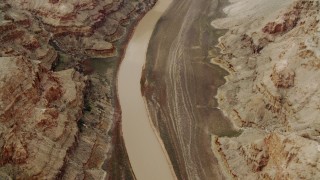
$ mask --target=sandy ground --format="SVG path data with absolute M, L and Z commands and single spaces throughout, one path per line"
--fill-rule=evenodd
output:
M 138 180 L 164 180 L 176 179 L 172 169 L 165 152 L 149 120 L 143 99 L 141 95 L 140 82 L 142 68 L 145 62 L 148 43 L 156 23 L 162 14 L 170 4 L 172 0 L 159 0 L 153 9 L 140 21 L 131 40 L 128 45 L 124 60 L 121 65 L 118 76 L 118 91 L 122 110 L 123 128 L 123 134 L 130 161 L 135 174 Z

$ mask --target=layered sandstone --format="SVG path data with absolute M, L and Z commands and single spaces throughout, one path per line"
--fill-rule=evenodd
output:
M 49 69 L 57 57 L 57 53 L 49 43 L 53 44 L 55 48 L 77 57 L 113 57 L 118 55 L 118 49 L 122 49 L 122 47 L 118 47 L 115 43 L 128 35 L 128 27 L 137 19 L 150 9 L 155 2 L 154 0 L 140 0 L 136 1 L 120 0 L 110 0 L 106 1 L 98 0 L 74 1 L 61 1 L 41 0 L 33 1 L 12 0 L 0 2 L 0 21 L 1 42 L 0 49 L 1 56 L 17 56 L 22 55 L 34 59 L 40 60 L 44 62 Z
M 0 5 L 0 19 L 2 19 L 0 22 L 0 37 L 1 41 L 0 48 L 0 57 L 22 56 L 26 57 L 30 59 L 35 59 L 41 61 L 43 66 L 50 69 L 52 64 L 57 58 L 57 53 L 54 48 L 48 45 L 50 38 L 50 34 L 46 31 L 41 28 L 41 24 L 33 19 L 30 13 L 14 10 L 8 5 L 2 2 Z
M 213 150 L 221 159 L 221 166 L 225 168 L 227 174 L 236 179 L 312 179 L 320 176 L 320 142 L 319 103 L 320 97 L 318 92 L 320 84 L 317 80 L 320 76 L 319 66 L 320 56 L 320 6 L 319 1 L 315 0 L 302 1 L 278 0 L 265 1 L 261 0 L 231 0 L 232 4 L 224 9 L 228 16 L 224 18 L 213 21 L 213 26 L 220 28 L 228 28 L 229 30 L 220 40 L 219 46 L 223 54 L 218 58 L 212 60 L 229 70 L 230 75 L 226 77 L 228 82 L 220 88 L 217 97 L 224 114 L 238 127 L 244 132 L 238 137 L 214 137 L 213 144 Z
M 116 179 L 120 178 L 133 179 L 134 175 L 131 170 L 122 139 L 120 118 L 121 114 L 117 102 L 115 80 L 117 69 L 127 42 L 137 22 L 154 4 L 156 0 L 87 0 L 81 1 L 71 0 L 38 0 L 34 1 L 16 0 L 2 0 L 0 4 L 0 53 L 1 73 L 5 73 L 1 82 L 6 91 L 0 99 L 2 103 L 0 107 L 5 118 L 0 120 L 0 147 L 1 151 L 0 172 L 0 177 L 46 179 Z M 91 62 L 93 58 L 111 58 L 107 61 L 100 59 L 99 66 L 92 67 Z M 84 79 L 88 78 L 89 85 L 84 89 Z M 109 60 L 113 62 L 109 67 Z M 85 78 L 80 73 L 87 75 Z M 14 109 L 5 109 L 9 107 Z
M 0 127 L 1 131 L 0 136 L 1 157 L 0 164 L 1 164 L 0 171 L 7 174 L 11 177 L 18 179 L 38 178 L 39 179 L 51 179 L 59 175 L 67 153 L 76 143 L 76 138 L 78 133 L 77 122 L 82 114 L 84 80 L 78 73 L 73 70 L 68 70 L 54 73 L 41 66 L 39 61 L 32 61 L 22 57 L 2 57 L 0 60 L 1 67 L 0 76 L 1 81 L 0 88 Z

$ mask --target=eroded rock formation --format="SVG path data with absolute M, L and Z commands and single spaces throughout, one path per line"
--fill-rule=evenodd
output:
M 41 66 L 40 62 L 36 61 L 32 61 L 20 56 L 21 57 L 4 57 L 0 58 L 1 69 L 0 74 L 1 83 L 0 88 L 1 105 L 0 110 L 0 144 L 1 150 L 0 171 L 7 172 L 9 176 L 19 179 L 37 178 L 41 178 L 45 177 L 51 179 L 55 177 L 59 174 L 62 167 L 68 150 L 76 144 L 76 139 L 78 131 L 77 122 L 82 115 L 84 80 L 82 76 L 72 69 L 58 72 L 52 72 Z
M 1 47 L 1 56 L 20 55 L 26 55 L 34 59 L 44 58 L 52 64 L 57 55 L 48 44 L 50 40 L 63 51 L 78 57 L 108 57 L 117 55 L 117 47 L 113 44 L 123 37 L 128 35 L 131 21 L 138 18 L 151 8 L 155 1 L 151 0 L 127 1 L 129 0 L 110 0 L 106 1 L 98 0 L 74 1 L 51 1 L 45 0 L 29 1 L 16 0 L 12 1 L 3 1 L 0 6 L 2 19 L 0 26 L 1 38 L 2 42 Z
M 0 2 L 0 77 L 1 81 L 0 118 L 0 178 L 7 177 L 25 179 L 31 178 L 42 179 L 116 179 L 123 178 L 134 179 L 126 153 L 121 135 L 121 114 L 117 102 L 115 82 L 116 73 L 127 42 L 138 20 L 155 4 L 156 0 L 87 0 L 81 1 L 71 0 L 37 0 L 33 1 L 17 0 L 5 0 Z M 111 63 L 102 59 L 94 68 L 92 58 L 110 58 Z
M 221 165 L 232 178 L 239 179 L 312 179 L 320 177 L 320 124 L 318 120 L 320 114 L 319 107 L 319 82 L 320 42 L 320 8 L 319 1 L 315 0 L 302 1 L 276 0 L 267 1 L 259 0 L 244 1 L 240 0 L 234 0 L 232 4 L 224 9 L 228 17 L 213 21 L 213 26 L 220 28 L 229 28 L 228 33 L 221 38 L 219 45 L 223 53 L 222 57 L 212 60 L 230 71 L 230 75 L 226 77 L 228 82 L 220 88 L 217 98 L 224 113 L 238 127 L 244 132 L 238 137 L 213 137 L 213 150 L 221 159 Z

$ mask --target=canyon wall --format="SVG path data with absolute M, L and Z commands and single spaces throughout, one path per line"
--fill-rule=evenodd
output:
M 0 149 L 1 153 L 0 164 L 0 178 L 29 179 L 134 179 L 134 175 L 131 169 L 122 138 L 121 125 L 121 113 L 116 94 L 116 80 L 117 70 L 122 58 L 126 45 L 137 22 L 155 4 L 156 0 L 87 0 L 81 1 L 71 0 L 36 0 L 32 1 L 18 0 L 2 0 L 0 4 L 0 82 Z
M 211 60 L 231 72 L 226 78 L 228 82 L 219 89 L 217 97 L 221 109 L 224 113 L 243 133 L 237 137 L 222 137 L 212 136 L 212 149 L 220 161 L 220 165 L 228 176 L 233 179 L 316 179 L 320 177 L 320 126 L 319 117 L 320 113 L 319 104 L 320 100 L 319 91 L 320 65 L 320 2 L 316 0 L 268 0 L 230 0 L 231 4 L 223 9 L 227 16 L 213 21 L 212 25 L 216 28 L 228 29 L 227 33 L 221 38 L 218 46 L 221 50 L 222 55 Z
M 0 58 L 1 69 L 0 74 L 1 83 L 0 86 L 0 123 L 0 144 L 1 150 L 0 171 L 15 179 L 41 178 L 45 177 L 51 179 L 58 176 L 63 165 L 67 152 L 75 145 L 78 132 L 77 121 L 82 115 L 84 80 L 81 75 L 72 69 L 58 72 L 51 72 L 41 66 L 39 61 L 32 61 L 20 56 L 18 57 L 4 57 Z

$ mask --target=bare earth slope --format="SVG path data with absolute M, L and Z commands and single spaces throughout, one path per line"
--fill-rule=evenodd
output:
M 213 136 L 213 150 L 220 160 L 220 165 L 231 178 L 242 179 L 320 179 L 320 125 L 319 120 L 320 112 L 319 108 L 320 48 L 320 2 L 316 0 L 301 1 L 281 0 L 264 1 L 260 0 L 232 0 L 232 4 L 224 9 L 228 17 L 213 21 L 212 25 L 218 28 L 226 28 L 230 29 L 220 40 L 219 46 L 224 54 L 220 57 L 212 60 L 229 70 L 230 74 L 227 78 L 228 82 L 220 88 L 218 94 L 219 106 L 235 125 L 243 130 L 241 136 L 232 138 Z

